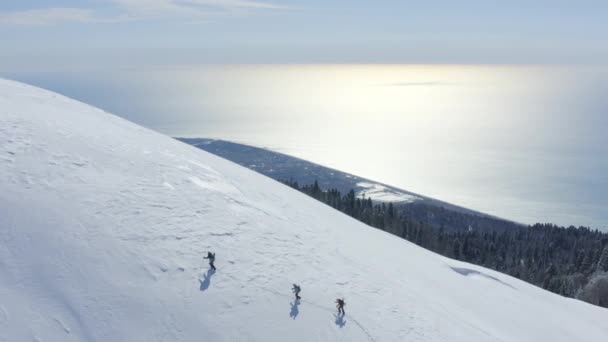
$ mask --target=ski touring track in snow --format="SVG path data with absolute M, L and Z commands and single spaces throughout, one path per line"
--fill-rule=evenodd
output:
M 304 299 L 299 299 L 297 303 L 304 303 L 323 311 L 333 315 L 333 317 L 340 317 L 339 319 L 347 318 L 347 321 L 341 324 L 340 328 L 344 327 L 346 322 L 351 321 L 356 325 L 369 341 L 373 342 L 377 342 L 376 340 L 362 324 L 351 314 L 343 315 L 336 314 L 336 309 L 326 306 Z M 200 285 L 199 289 L 203 292 L 208 290 L 210 286 L 211 280 L 219 271 L 209 269 L 203 271 L 205 260 L 203 259 L 200 269 L 198 279 Z M 253 287 L 279 297 L 290 299 L 295 301 L 295 298 L 291 295 L 279 292 L 266 287 L 261 286 L 254 283 L 249 283 L 249 287 Z M 237 280 L 228 273 L 226 276 L 231 280 Z M 223 236 L 223 234 L 219 235 L 217 234 L 213 236 Z
M 347 317 L 349 320 L 354 322 L 358 327 L 366 336 L 369 341 L 376 342 L 376 341 L 360 322 L 353 317 L 354 316 L 350 315 L 342 315 L 342 317 Z M 319 309 L 335 315 L 333 316 L 336 317 L 336 310 L 332 308 L 325 306 L 303 299 L 297 300 L 302 303 L 306 303 Z M 259 286 L 254 286 L 259 289 L 273 294 L 277 296 L 294 299 L 296 299 L 292 296 L 267 288 Z

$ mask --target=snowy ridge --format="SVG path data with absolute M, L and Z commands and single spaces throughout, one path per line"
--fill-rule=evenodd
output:
M 0 341 L 408 341 L 606 341 L 608 337 L 608 311 L 576 300 L 563 298 L 497 272 L 442 257 L 356 221 L 277 182 L 205 152 L 63 96 L 15 82 L 0 79 Z M 217 253 L 217 273 L 209 272 L 202 258 L 209 249 Z M 346 317 L 335 316 L 334 298 L 346 298 Z M 302 285 L 302 303 L 294 303 L 290 288 L 293 282 Z

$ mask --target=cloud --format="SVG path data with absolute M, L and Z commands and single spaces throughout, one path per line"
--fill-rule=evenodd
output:
M 35 9 L 0 13 L 0 24 L 22 26 L 41 26 L 50 25 L 62 22 L 89 22 L 94 20 L 93 11 L 88 9 L 74 8 L 48 8 L 46 9 Z
M 167 2 L 177 4 L 183 6 L 204 6 L 226 8 L 243 8 L 274 9 L 278 9 L 285 8 L 285 6 L 282 6 L 265 2 L 245 0 L 162 0 L 162 2 Z M 123 1 L 125 0 L 118 0 Z
M 287 7 L 266 2 L 247 0 L 112 0 L 105 3 L 105 7 L 92 9 L 78 8 L 48 8 L 34 9 L 6 12 L 0 12 L 0 24 L 22 26 L 42 26 L 62 23 L 79 22 L 83 23 L 90 22 L 100 23 L 159 19 L 163 18 L 172 19 L 194 19 L 198 20 L 227 13 L 249 11 L 286 9 Z M 112 14 L 108 15 L 108 9 Z
M 454 82 L 436 81 L 422 81 L 420 82 L 400 82 L 385 84 L 385 86 L 409 87 L 422 86 L 449 86 L 458 84 Z
M 145 19 L 161 17 L 173 17 L 177 16 L 181 17 L 198 18 L 205 15 L 216 14 L 235 11 L 254 10 L 269 10 L 284 9 L 286 7 L 264 2 L 245 0 L 111 0 L 115 5 L 128 14 L 131 18 L 138 19 Z

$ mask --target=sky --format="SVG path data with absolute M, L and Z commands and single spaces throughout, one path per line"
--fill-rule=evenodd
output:
M 368 1 L 188 0 L 10 0 L 0 2 L 0 39 L 2 46 L 0 57 L 0 72 L 37 71 L 110 67 L 157 66 L 226 63 L 242 64 L 355 63 L 530 64 L 604 64 L 608 59 L 606 36 L 608 29 L 608 2 L 604 0 L 563 1 L 559 0 L 511 1 L 464 0 L 460 1 Z
M 458 0 L 397 1 L 315 0 L 0 0 L 0 76 L 46 88 L 99 107 L 165 134 L 222 138 L 276 149 L 329 166 L 482 211 L 528 223 L 544 220 L 561 224 L 582 224 L 608 229 L 608 217 L 604 209 L 608 192 L 606 150 L 608 67 L 608 1 L 604 0 Z M 368 127 L 375 127 L 377 135 L 371 138 Z M 316 122 L 326 122 L 321 130 Z

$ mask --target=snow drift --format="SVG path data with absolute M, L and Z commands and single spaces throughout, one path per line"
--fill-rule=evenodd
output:
M 500 273 L 445 258 L 356 221 L 277 182 L 195 148 L 63 96 L 12 81 L 0 80 L 0 341 L 441 341 L 606 341 L 608 337 L 608 311 L 576 300 L 566 299 Z M 217 252 L 217 273 L 211 273 L 201 258 L 210 250 Z M 346 317 L 335 316 L 334 299 L 346 298 Z M 301 284 L 303 301 L 294 304 L 290 290 L 292 282 Z

